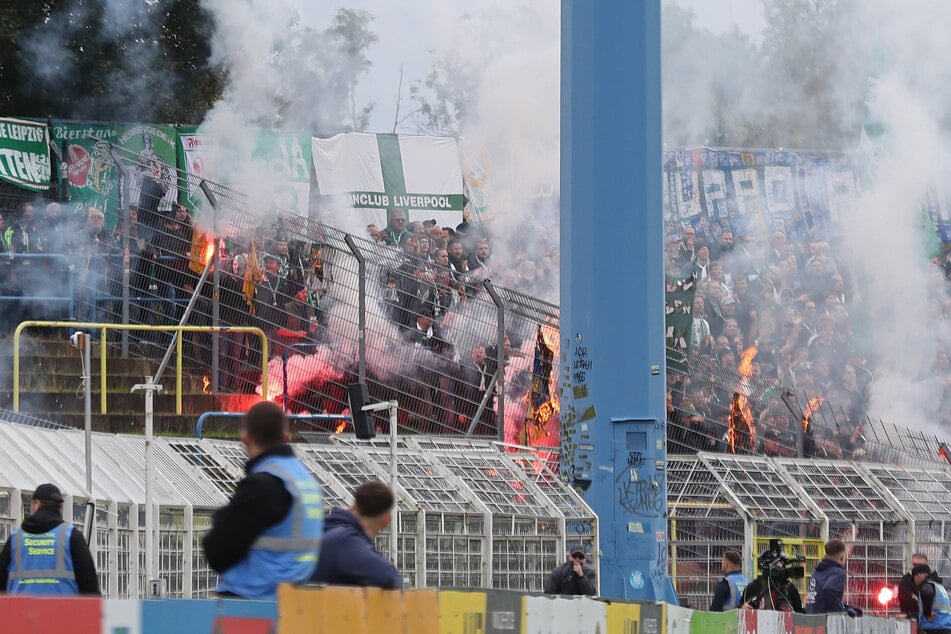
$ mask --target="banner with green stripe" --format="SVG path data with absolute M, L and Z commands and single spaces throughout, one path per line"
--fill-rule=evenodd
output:
M 436 219 L 439 224 L 453 226 L 461 222 L 464 202 L 462 173 L 458 148 L 454 138 L 387 134 L 344 133 L 328 138 L 313 138 L 313 159 L 317 183 L 321 197 L 332 197 L 344 206 L 362 211 L 361 221 L 386 224 L 386 210 L 401 209 L 406 211 L 410 220 Z

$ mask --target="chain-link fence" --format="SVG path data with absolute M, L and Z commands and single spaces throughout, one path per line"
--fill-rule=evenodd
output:
M 283 403 L 288 412 L 341 413 L 347 406 L 347 384 L 365 381 L 372 399 L 400 401 L 399 426 L 415 432 L 500 437 L 514 443 L 558 445 L 557 376 L 557 307 L 524 294 L 493 285 L 489 279 L 456 270 L 436 258 L 443 244 L 417 233 L 417 243 L 395 247 L 323 224 L 316 202 L 310 219 L 276 208 L 230 188 L 179 173 L 175 193 L 151 176 L 137 155 L 113 147 L 112 155 L 122 175 L 121 200 L 107 202 L 120 210 L 117 226 L 105 228 L 103 210 L 88 207 L 35 230 L 53 250 L 58 246 L 66 256 L 74 287 L 75 317 L 80 321 L 159 325 L 258 326 L 266 333 L 268 344 L 268 397 Z M 184 334 L 185 366 L 191 374 L 206 377 L 209 391 L 221 394 L 254 394 L 260 390 L 262 345 L 255 338 L 228 331 Z M 160 359 L 172 341 L 173 333 L 121 333 L 108 343 L 125 355 Z M 419 242 L 433 242 L 433 247 L 420 252 Z M 187 208 L 177 200 L 202 201 Z M 384 432 L 389 419 L 379 418 L 378 425 Z M 327 423 L 326 431 L 334 431 L 337 423 Z
M 933 465 L 943 463 L 938 451 L 941 440 L 937 436 L 880 420 L 840 407 L 836 408 L 816 394 L 793 388 L 759 377 L 755 355 L 750 351 L 750 369 L 730 365 L 722 366 L 699 357 L 691 358 L 688 375 L 668 374 L 668 450 L 675 454 L 689 454 L 704 451 L 773 456 L 852 460 L 893 464 Z

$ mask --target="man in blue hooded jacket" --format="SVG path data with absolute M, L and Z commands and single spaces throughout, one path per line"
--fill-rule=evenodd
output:
M 852 616 L 860 616 L 860 611 L 844 604 L 843 599 L 847 575 L 844 566 L 846 559 L 846 546 L 841 540 L 831 540 L 825 546 L 825 558 L 815 566 L 809 586 L 809 591 L 807 596 L 806 611 L 809 614 L 838 613 L 844 612 Z
M 348 509 L 334 509 L 325 519 L 321 552 L 317 567 L 311 578 L 312 582 L 339 585 L 398 589 L 402 587 L 402 579 L 394 565 L 375 549 L 373 539 L 390 524 L 395 500 L 391 489 L 381 482 L 373 480 L 360 485 L 354 493 L 354 504 Z

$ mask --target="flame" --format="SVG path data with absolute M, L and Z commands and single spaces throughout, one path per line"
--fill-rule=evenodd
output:
M 732 453 L 746 449 L 755 450 L 756 444 L 756 430 L 750 405 L 747 396 L 749 389 L 748 383 L 753 373 L 753 362 L 758 352 L 757 346 L 751 346 L 742 352 L 738 368 L 739 382 L 731 403 L 727 441 Z
M 751 346 L 742 352 L 738 368 L 738 372 L 742 383 L 744 383 L 752 376 L 753 370 L 753 361 L 758 352 L 758 348 L 755 346 Z
M 202 261 L 203 264 L 207 264 L 212 258 L 214 254 L 215 250 L 215 244 L 213 240 L 209 240 L 206 244 Z
M 210 387 L 211 383 L 209 375 L 206 375 L 202 377 L 203 388 L 202 389 L 203 394 L 210 394 L 211 392 Z
M 803 430 L 804 434 L 809 432 L 811 417 L 821 406 L 824 401 L 823 396 L 816 395 L 808 401 L 807 406 L 803 414 L 802 420 Z
M 544 323 L 539 325 L 538 335 L 552 354 L 552 366 L 547 399 L 537 407 L 525 421 L 519 432 L 519 444 L 528 446 L 543 445 L 548 445 L 553 442 L 557 444 L 557 423 L 561 408 L 559 392 L 557 388 L 558 382 L 557 372 L 560 349 L 559 331 L 557 325 L 552 323 Z M 526 404 L 530 413 L 535 392 L 534 387 L 525 397 Z M 550 427 L 548 423 L 555 417 L 556 424 Z M 533 380 L 541 380 L 542 377 L 534 377 Z M 556 428 L 554 437 L 551 427 Z
M 340 434 L 344 432 L 347 426 L 347 421 L 341 420 L 336 426 L 334 432 L 334 434 Z

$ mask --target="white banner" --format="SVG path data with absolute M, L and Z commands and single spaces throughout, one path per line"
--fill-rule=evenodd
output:
M 365 221 L 385 226 L 387 209 L 399 209 L 406 211 L 410 220 L 436 219 L 438 224 L 454 226 L 462 221 L 463 197 L 463 181 L 456 139 L 444 137 L 357 133 L 342 133 L 326 139 L 313 137 L 312 152 L 318 188 L 321 196 L 333 196 L 341 206 L 357 209 L 364 213 Z

